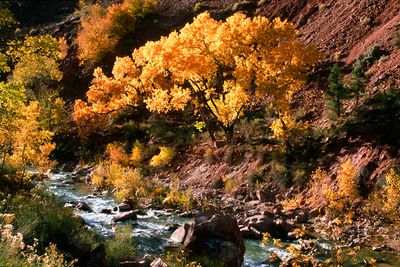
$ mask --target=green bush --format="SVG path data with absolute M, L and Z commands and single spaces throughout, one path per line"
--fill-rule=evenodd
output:
M 110 239 L 106 239 L 105 242 L 106 251 L 107 259 L 109 266 L 119 266 L 119 262 L 133 259 L 135 255 L 135 249 L 133 240 L 131 236 L 132 230 L 132 225 L 126 225 L 126 226 L 118 228 L 117 229 L 114 237 Z
M 384 55 L 384 52 L 379 45 L 374 45 L 374 46 L 370 48 L 364 53 L 360 55 L 355 64 L 355 66 L 360 66 L 364 72 L 374 64 L 377 60 Z
M 51 243 L 57 244 L 60 249 L 65 249 L 76 241 L 84 239 L 86 241 L 93 240 L 92 233 L 87 231 L 84 227 L 83 221 L 78 217 L 74 215 L 73 210 L 64 208 L 62 202 L 52 196 L 49 192 L 44 190 L 41 186 L 37 186 L 29 192 L 21 193 L 17 195 L 4 199 L 3 203 L 0 207 L 0 212 L 5 213 L 12 213 L 16 215 L 16 220 L 14 223 L 15 231 L 21 233 L 28 244 L 33 244 L 35 238 L 39 239 L 38 249 L 42 250 Z

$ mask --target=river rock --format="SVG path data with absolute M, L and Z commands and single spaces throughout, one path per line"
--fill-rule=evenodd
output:
M 107 214 L 111 214 L 112 212 L 112 210 L 110 209 L 103 209 L 102 208 L 101 213 Z
M 93 210 L 91 209 L 89 205 L 83 202 L 79 202 L 76 206 L 77 209 L 88 212 L 92 212 Z
M 242 226 L 241 228 L 240 226 L 240 231 L 244 239 L 245 238 L 256 239 L 260 239 L 262 237 L 262 233 L 257 230 L 254 228 L 250 226 Z
M 129 220 L 137 219 L 137 215 L 136 211 L 126 211 L 128 212 L 123 212 L 115 216 L 112 220 L 114 222 L 119 222 Z
M 168 265 L 163 261 L 161 260 L 163 259 L 158 258 L 154 260 L 150 265 L 150 267 L 168 267 Z
M 66 180 L 62 182 L 62 185 L 68 185 L 66 186 L 70 185 L 73 185 L 74 183 L 74 181 L 70 180 Z
M 266 232 L 270 233 L 272 237 L 281 238 L 289 238 L 288 233 L 292 231 L 294 229 L 291 225 L 284 221 L 280 220 L 275 220 L 275 221 L 269 217 L 265 215 L 254 215 L 254 216 L 247 218 L 244 223 L 245 226 L 251 227 L 262 233 Z
M 64 208 L 75 208 L 76 205 L 75 205 L 71 203 L 65 203 L 64 206 Z
M 243 239 L 235 218 L 225 215 L 210 211 L 198 214 L 191 222 L 189 226 L 184 226 L 176 230 L 171 237 L 178 241 L 183 240 L 183 249 L 189 252 L 189 257 L 206 256 L 212 260 L 218 261 L 224 265 L 222 266 L 237 267 L 242 265 L 244 257 L 245 248 Z
M 186 235 L 188 231 L 190 226 L 190 225 L 186 223 L 181 226 L 178 227 L 172 234 L 170 238 L 170 240 L 174 243 L 184 243 L 186 236 Z
M 130 204 L 126 203 L 120 203 L 122 204 L 118 205 L 117 209 L 121 212 L 124 212 L 132 210 L 132 206 Z

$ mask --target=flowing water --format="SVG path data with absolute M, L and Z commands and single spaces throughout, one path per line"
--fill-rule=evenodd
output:
M 76 203 L 83 202 L 89 205 L 93 212 L 89 212 L 77 210 L 77 212 L 83 219 L 87 225 L 101 235 L 106 237 L 114 234 L 115 228 L 115 224 L 111 222 L 115 214 L 109 214 L 101 213 L 101 209 L 111 209 L 118 204 L 112 197 L 103 195 L 93 195 L 93 191 L 89 185 L 74 182 L 68 173 L 61 173 L 59 174 L 51 174 L 49 179 L 43 182 L 54 195 L 60 197 L 63 201 Z M 146 210 L 146 215 L 138 215 L 138 219 L 133 222 L 133 227 L 132 234 L 136 246 L 136 250 L 139 256 L 143 256 L 147 254 L 158 256 L 164 253 L 169 242 L 169 238 L 172 233 L 171 226 L 184 223 L 189 221 L 189 219 L 179 217 L 174 213 L 167 212 L 162 210 Z M 268 257 L 272 251 L 279 256 L 282 257 L 289 254 L 286 250 L 269 245 L 264 245 L 258 240 L 245 240 L 246 250 L 244 262 L 243 266 L 247 267 L 254 266 L 260 266 L 264 267 L 273 266 L 263 263 Z M 319 243 L 320 246 L 330 246 L 325 243 Z M 123 225 L 121 222 L 116 225 Z

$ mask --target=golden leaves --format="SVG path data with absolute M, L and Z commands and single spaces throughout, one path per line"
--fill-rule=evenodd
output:
M 86 110 L 89 106 L 91 111 L 98 114 L 111 112 L 145 103 L 148 109 L 153 112 L 165 113 L 174 110 L 183 110 L 191 101 L 197 109 L 201 109 L 209 118 L 215 118 L 221 127 L 231 128 L 258 94 L 268 94 L 274 102 L 278 109 L 288 111 L 290 96 L 304 84 L 307 70 L 318 62 L 318 52 L 313 48 L 303 45 L 297 38 L 297 32 L 292 24 L 278 19 L 271 21 L 263 17 L 247 18 L 244 14 L 238 13 L 228 18 L 225 22 L 214 20 L 207 11 L 197 16 L 191 24 L 187 24 L 178 32 L 174 32 L 158 41 L 149 42 L 132 53 L 132 58 L 117 58 L 113 70 L 113 78 L 106 77 L 101 70 L 96 70 L 92 86 L 87 94 L 89 103 L 86 107 L 80 103 L 77 107 Z

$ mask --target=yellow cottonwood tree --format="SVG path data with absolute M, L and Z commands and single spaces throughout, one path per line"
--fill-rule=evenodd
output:
M 78 101 L 75 105 L 74 117 L 80 126 L 106 114 L 109 115 L 120 110 L 145 104 L 150 111 L 164 113 L 174 110 L 183 110 L 190 104 L 206 124 L 212 119 L 224 130 L 228 138 L 232 136 L 235 123 L 243 114 L 244 109 L 251 105 L 259 96 L 268 95 L 278 109 L 287 111 L 291 95 L 301 88 L 305 81 L 307 72 L 318 60 L 318 52 L 312 47 L 303 44 L 298 38 L 296 28 L 290 23 L 276 19 L 271 21 L 264 17 L 247 18 L 244 14 L 238 13 L 230 17 L 224 22 L 215 20 L 206 12 L 196 17 L 192 23 L 185 26 L 178 32 L 174 32 L 158 41 L 147 43 L 142 47 L 134 51 L 131 58 L 116 59 L 112 77 L 106 77 L 101 70 L 96 70 L 93 83 L 88 93 L 88 102 Z
M 23 168 L 23 174 L 27 165 L 34 166 L 37 170 L 42 171 L 48 168 L 54 167 L 55 162 L 49 159 L 50 154 L 54 149 L 56 144 L 52 143 L 53 132 L 46 130 L 40 125 L 39 118 L 41 114 L 41 109 L 37 101 L 33 101 L 21 108 L 21 116 L 15 120 L 16 133 L 12 137 L 12 141 L 13 143 L 11 159 L 14 164 Z

